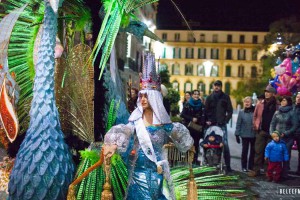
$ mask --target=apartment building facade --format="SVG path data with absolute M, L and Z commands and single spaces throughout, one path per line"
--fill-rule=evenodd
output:
M 165 41 L 163 44 L 156 42 L 153 45 L 153 50 L 156 54 L 157 59 L 160 59 L 160 69 L 165 68 L 169 70 L 171 76 L 170 78 L 173 88 L 180 92 L 182 99 L 185 91 L 191 91 L 197 88 L 206 95 L 210 94 L 212 90 L 212 85 L 215 80 L 221 80 L 223 83 L 223 91 L 228 94 L 231 95 L 232 90 L 236 89 L 239 81 L 255 81 L 263 72 L 260 60 L 260 53 L 257 49 L 263 41 L 267 32 L 252 32 L 230 31 L 207 31 L 197 30 L 192 32 L 187 30 L 155 30 L 155 33 Z M 234 107 L 236 106 L 235 99 L 231 96 Z

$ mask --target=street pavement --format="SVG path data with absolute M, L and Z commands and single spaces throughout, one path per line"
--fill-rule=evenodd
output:
M 234 134 L 235 130 L 235 126 L 237 118 L 237 114 L 233 114 L 232 121 L 227 125 L 228 133 L 229 145 L 231 156 L 231 166 L 234 171 L 229 174 L 239 174 L 242 179 L 249 183 L 250 189 L 258 194 L 257 199 L 261 199 L 263 200 L 267 199 L 274 200 L 281 200 L 300 199 L 300 176 L 296 175 L 295 171 L 297 170 L 298 160 L 298 150 L 292 150 L 292 154 L 290 163 L 291 171 L 289 180 L 282 181 L 278 183 L 267 182 L 266 177 L 263 175 L 254 178 L 252 177 L 248 177 L 246 173 L 242 172 L 241 165 L 241 157 L 242 145 L 237 143 Z

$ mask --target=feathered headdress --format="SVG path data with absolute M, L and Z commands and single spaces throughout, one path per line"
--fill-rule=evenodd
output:
M 155 58 L 154 54 L 149 52 L 145 52 L 143 55 L 142 72 L 141 74 L 140 72 L 140 90 L 155 90 L 160 91 L 161 89 L 161 82 L 160 77 L 157 73 L 156 71 Z

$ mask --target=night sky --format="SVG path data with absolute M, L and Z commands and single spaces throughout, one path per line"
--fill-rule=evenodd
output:
M 300 0 L 225 0 L 173 0 L 178 6 L 185 16 L 187 21 L 191 22 L 192 29 L 215 30 L 242 30 L 247 31 L 251 30 L 256 31 L 268 31 L 271 23 L 282 18 L 286 18 L 292 16 L 300 16 Z M 186 25 L 183 24 L 180 15 L 172 4 L 170 0 L 160 0 L 159 3 L 157 19 L 157 25 L 158 29 L 187 29 Z

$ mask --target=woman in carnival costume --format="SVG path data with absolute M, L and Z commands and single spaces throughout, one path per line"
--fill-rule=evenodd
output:
M 185 126 L 179 123 L 172 123 L 163 105 L 163 99 L 160 90 L 160 78 L 157 74 L 155 68 L 155 59 L 153 54 L 149 53 L 145 53 L 144 58 L 143 73 L 140 77 L 140 89 L 137 104 L 137 108 L 132 112 L 127 125 L 122 124 L 112 127 L 105 136 L 104 143 L 104 155 L 106 159 L 111 157 L 117 151 L 121 154 L 124 160 L 128 165 L 129 178 L 128 182 L 128 186 L 125 199 L 153 199 L 157 200 L 168 199 L 175 199 L 174 190 L 170 176 L 170 172 L 167 157 L 164 152 L 163 145 L 167 143 L 171 139 L 179 150 L 184 152 L 190 149 L 193 144 L 193 140 Z M 163 177 L 168 182 L 169 195 L 165 195 L 163 191 Z

